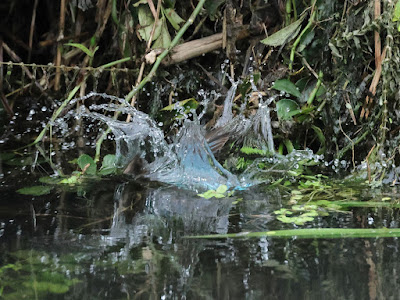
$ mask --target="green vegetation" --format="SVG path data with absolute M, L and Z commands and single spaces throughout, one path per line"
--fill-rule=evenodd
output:
M 234 192 L 232 191 L 228 192 L 228 187 L 225 185 L 221 185 L 215 190 L 209 190 L 204 193 L 199 194 L 197 195 L 203 198 L 208 199 L 215 197 L 216 198 L 221 198 L 228 197 L 232 196 Z
M 262 237 L 281 238 L 312 239 L 323 239 L 346 238 L 355 238 L 398 237 L 400 236 L 400 229 L 389 229 L 385 228 L 377 229 L 366 229 L 357 228 L 353 229 L 335 228 L 310 228 L 306 229 L 281 230 L 262 232 L 245 232 L 229 234 L 211 235 L 203 235 L 187 237 L 188 238 L 211 239 L 240 238 L 258 238 Z
M 66 267 L 73 273 L 75 266 L 74 262 L 64 262 L 61 266 L 56 263 L 49 254 L 33 251 L 18 251 L 13 254 L 14 263 L 7 264 L 0 267 L 0 296 L 4 299 L 38 299 L 48 295 L 64 294 L 69 291 L 70 287 L 79 282 L 79 280 L 69 278 L 62 269 Z
M 398 22 L 399 18 L 399 1 L 382 3 L 379 12 L 366 2 L 348 4 L 341 1 L 288 1 L 281 12 L 275 0 L 265 6 L 250 3 L 240 7 L 236 1 L 198 1 L 194 7 L 187 3 L 144 1 L 130 2 L 114 0 L 95 7 L 87 3 L 70 3 L 60 10 L 60 23 L 59 40 L 50 44 L 56 54 L 54 66 L 43 63 L 30 64 L 29 60 L 38 59 L 33 51 L 19 60 L 12 54 L 21 51 L 13 41 L 6 40 L 8 47 L 6 53 L 13 62 L 3 63 L 7 68 L 3 116 L 8 110 L 9 104 L 28 86 L 26 76 L 30 80 L 31 92 L 46 97 L 51 90 L 63 100 L 39 134 L 30 138 L 45 150 L 42 156 L 54 146 L 53 138 L 63 138 L 52 128 L 67 112 L 88 105 L 84 100 L 71 104 L 74 97 L 98 90 L 124 97 L 126 101 L 155 117 L 167 134 L 174 131 L 178 121 L 204 111 L 208 127 L 213 127 L 221 111 L 220 103 L 205 104 L 197 94 L 200 89 L 214 89 L 199 77 L 215 83 L 222 93 L 229 87 L 228 72 L 232 80 L 238 81 L 238 97 L 234 97 L 233 113 L 249 117 L 255 114 L 262 100 L 275 99 L 271 104 L 272 137 L 266 145 L 260 146 L 257 137 L 248 137 L 246 141 L 236 141 L 231 151 L 236 158 L 238 169 L 244 169 L 249 163 L 239 149 L 259 149 L 251 155 L 267 157 L 274 153 L 285 155 L 295 150 L 312 149 L 315 154 L 324 155 L 326 161 L 336 159 L 351 162 L 353 167 L 363 166 L 358 174 L 376 185 L 388 177 L 396 177 L 397 141 L 396 95 L 399 85 L 397 75 L 399 39 Z M 105 127 L 97 140 L 95 154 L 88 149 L 83 152 L 93 157 L 96 164 L 102 156 L 100 152 L 113 153 L 103 143 L 111 131 Z M 213 33 L 222 33 L 226 51 L 220 51 L 218 57 L 210 53 L 219 47 L 208 49 L 205 38 Z M 242 36 L 255 36 L 251 39 L 265 47 L 253 48 Z M 208 61 L 210 57 L 221 63 L 228 57 L 224 70 Z M 204 46 L 206 59 L 201 58 L 194 48 Z M 90 28 L 93 13 L 104 18 L 96 18 L 97 28 Z M 17 5 L 12 7 L 10 16 L 22 14 Z M 68 126 L 87 127 L 83 119 Z M 198 43 L 180 53 L 189 40 Z M 99 176 L 116 172 L 109 167 L 107 171 L 98 171 Z M 189 51 L 185 64 L 174 66 Z M 35 30 L 54 30 L 37 26 L 31 34 L 38 36 Z M 114 119 L 129 118 L 115 111 Z M 94 164 L 90 168 L 83 173 L 93 175 Z M 265 30 L 276 31 L 265 38 Z M 249 24 L 244 24 L 239 20 L 251 20 Z M 113 52 L 106 47 L 113 43 Z M 87 28 L 91 34 L 82 33 Z M 64 174 L 58 167 L 57 173 Z

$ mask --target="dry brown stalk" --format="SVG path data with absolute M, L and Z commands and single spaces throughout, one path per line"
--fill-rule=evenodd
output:
M 64 38 L 65 18 L 65 9 L 66 5 L 65 0 L 61 0 L 60 10 L 59 29 L 59 33 L 57 38 L 58 44 L 57 49 L 56 60 L 55 64 L 57 68 L 56 71 L 55 81 L 54 88 L 57 92 L 59 90 L 60 86 L 60 82 L 61 72 L 59 67 L 61 64 L 61 60 L 62 56 L 61 52 L 62 46 L 60 41 Z
M 155 18 L 154 21 L 151 33 L 147 44 L 147 47 L 146 52 L 150 49 L 157 24 L 159 20 L 159 18 L 158 18 L 161 8 L 161 0 L 158 0 L 157 9 L 155 13 L 153 12 L 154 8 L 154 3 L 153 5 L 152 1 L 148 1 L 150 9 L 152 10 L 154 18 Z M 146 64 L 145 61 L 143 61 L 140 68 L 137 80 L 135 86 L 138 86 L 141 81 L 143 77 L 144 69 Z M 134 106 L 137 99 L 137 94 L 132 97 L 130 105 L 133 107 Z M 126 119 L 126 122 L 130 122 L 131 118 L 132 117 L 129 113 Z
M 375 62 L 376 70 L 372 81 L 369 90 L 372 96 L 367 95 L 365 102 L 361 111 L 360 118 L 362 119 L 365 115 L 365 119 L 367 119 L 369 115 L 371 106 L 372 106 L 373 96 L 375 96 L 377 86 L 379 82 L 382 70 L 382 62 L 385 57 L 385 48 L 382 54 L 380 35 L 378 31 L 375 31 L 374 34 Z M 378 19 L 381 15 L 381 5 L 380 0 L 374 0 L 374 20 Z
M 171 65 L 179 63 L 204 54 L 218 49 L 222 47 L 223 43 L 223 33 L 219 33 L 207 37 L 191 41 L 178 45 L 171 51 L 171 55 L 164 60 L 161 64 L 167 65 Z M 249 36 L 248 26 L 243 26 L 243 29 L 239 33 L 237 39 L 243 39 Z
M 35 25 L 36 15 L 36 11 L 38 3 L 38 0 L 35 0 L 32 15 L 31 24 L 29 38 L 29 47 L 28 58 L 28 62 L 32 61 L 31 60 L 31 58 L 33 43 L 33 38 Z

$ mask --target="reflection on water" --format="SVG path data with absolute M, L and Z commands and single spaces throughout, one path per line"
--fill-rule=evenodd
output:
M 185 239 L 187 235 L 270 230 L 293 227 L 280 225 L 271 213 L 287 201 L 286 196 L 276 189 L 260 187 L 256 190 L 236 192 L 234 197 L 222 199 L 204 199 L 189 191 L 167 186 L 146 187 L 142 184 L 103 181 L 87 187 L 90 192 L 83 194 L 60 192 L 45 199 L 38 197 L 34 201 L 10 192 L 3 194 L 0 212 L 0 283 L 4 299 L 44 299 L 264 299 L 397 299 L 400 264 L 398 257 L 399 246 L 396 238 L 374 239 L 302 240 L 265 238 L 242 240 L 237 239 L 213 240 Z M 346 215 L 338 213 L 328 217 L 319 217 L 310 225 L 324 227 L 376 227 L 398 225 L 398 211 L 359 208 Z

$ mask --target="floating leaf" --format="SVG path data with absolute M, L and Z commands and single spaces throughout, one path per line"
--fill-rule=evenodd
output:
M 26 195 L 40 196 L 41 195 L 49 194 L 50 192 L 53 188 L 52 186 L 30 186 L 32 187 L 27 187 L 17 190 L 18 193 Z
M 274 89 L 288 93 L 298 98 L 302 97 L 301 96 L 301 94 L 296 85 L 291 82 L 290 80 L 286 79 L 281 79 L 276 81 L 272 87 Z
M 229 188 L 225 185 L 221 185 L 216 189 L 218 190 L 209 190 L 204 193 L 197 195 L 203 198 L 208 199 L 213 198 L 211 197 L 220 198 L 229 197 L 233 195 L 233 191 L 228 193 L 226 193 L 228 189 Z
M 223 194 L 228 190 L 228 187 L 225 185 L 221 185 L 217 188 L 216 193 Z
M 222 198 L 227 197 L 227 196 L 223 194 L 215 193 L 214 196 L 216 198 Z
M 213 190 L 209 190 L 201 194 L 199 194 L 197 195 L 203 198 L 208 199 L 209 199 L 213 197 L 214 197 L 215 193 L 215 191 Z
M 272 47 L 280 46 L 284 44 L 289 42 L 297 36 L 300 31 L 301 27 L 301 24 L 304 18 L 304 16 L 301 17 L 301 18 L 287 26 L 275 33 L 261 41 L 263 43 L 269 46 L 274 46 Z

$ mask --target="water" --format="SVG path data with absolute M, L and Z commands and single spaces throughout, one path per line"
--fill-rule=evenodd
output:
M 3 191 L 1 200 L 12 200 L 0 207 L 0 279 L 4 299 L 177 299 L 396 299 L 400 266 L 398 258 L 399 242 L 397 238 L 351 239 L 286 239 L 272 238 L 205 240 L 185 238 L 189 236 L 214 233 L 262 231 L 296 227 L 278 222 L 272 212 L 288 203 L 287 190 L 261 186 L 244 191 L 237 191 L 233 197 L 220 199 L 204 199 L 189 191 L 172 186 L 153 186 L 104 180 L 100 186 L 97 181 L 85 185 L 85 196 L 59 190 L 48 196 L 34 198 Z M 317 219 L 303 227 L 354 227 L 371 228 L 385 226 L 398 227 L 399 210 L 354 208 L 348 213 L 334 213 Z M 366 200 L 380 195 L 367 196 L 362 190 L 353 189 L 353 199 Z

